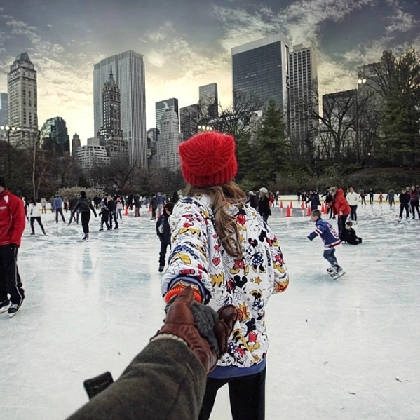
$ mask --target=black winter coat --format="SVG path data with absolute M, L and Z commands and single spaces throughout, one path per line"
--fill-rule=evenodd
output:
M 169 221 L 169 215 L 164 211 L 162 215 L 160 216 L 156 222 L 156 233 L 160 240 L 165 243 L 170 243 L 171 235 L 171 231 Z

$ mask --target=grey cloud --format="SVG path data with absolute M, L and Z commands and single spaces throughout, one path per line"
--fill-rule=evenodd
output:
M 386 32 L 393 32 L 397 31 L 402 32 L 406 32 L 418 25 L 419 23 L 411 14 L 407 13 L 400 9 L 398 9 L 395 15 L 388 19 L 392 22 L 386 26 Z

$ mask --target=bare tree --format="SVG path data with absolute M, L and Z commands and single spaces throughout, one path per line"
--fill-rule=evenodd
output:
M 246 96 L 238 92 L 234 91 L 234 105 L 225 109 L 221 108 L 218 119 L 209 120 L 208 124 L 211 128 L 221 132 L 230 134 L 237 138 L 249 133 L 249 125 L 252 114 L 256 111 L 262 109 L 263 105 L 259 99 L 253 96 Z

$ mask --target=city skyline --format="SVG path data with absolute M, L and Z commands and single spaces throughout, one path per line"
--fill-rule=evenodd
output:
M 232 103 L 232 81 L 231 48 L 260 39 L 272 33 L 283 33 L 290 41 L 292 46 L 316 47 L 318 57 L 319 95 L 354 88 L 357 81 L 357 67 L 379 60 L 384 49 L 406 48 L 410 46 L 420 49 L 419 19 L 420 2 L 397 0 L 361 0 L 352 2 L 327 0 L 298 1 L 266 0 L 258 2 L 185 0 L 177 2 L 166 0 L 160 2 L 123 0 L 117 4 L 110 1 L 73 2 L 36 0 L 30 2 L 5 0 L 0 8 L 0 92 L 7 93 L 7 72 L 17 55 L 27 51 L 37 71 L 38 97 L 38 119 L 40 127 L 49 118 L 60 116 L 66 121 L 70 137 L 77 133 L 85 145 L 88 137 L 94 136 L 93 100 L 93 65 L 105 58 L 131 49 L 144 57 L 145 66 L 147 130 L 155 126 L 155 103 L 170 97 L 178 98 L 180 108 L 198 102 L 198 87 L 217 82 L 219 101 L 225 109 Z

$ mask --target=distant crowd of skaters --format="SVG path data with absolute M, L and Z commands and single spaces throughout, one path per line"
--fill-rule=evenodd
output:
M 55 222 L 82 223 L 84 236 L 82 237 L 85 241 L 89 236 L 89 228 L 90 212 L 92 211 L 96 217 L 100 216 L 100 224 L 99 231 L 115 229 L 119 228 L 118 220 L 123 219 L 123 211 L 134 211 L 134 216 L 140 217 L 140 209 L 144 206 L 150 211 L 152 221 L 162 216 L 164 204 L 172 199 L 177 199 L 175 193 L 172 198 L 168 198 L 160 192 L 149 198 L 138 195 L 131 194 L 125 197 L 121 195 L 106 195 L 102 197 L 95 196 L 92 200 L 88 199 L 85 191 L 81 191 L 79 197 L 74 197 L 70 199 L 63 199 L 58 193 L 50 202 L 50 210 L 55 213 Z M 23 197 L 25 208 L 25 215 L 30 223 L 31 231 L 31 235 L 35 235 L 35 222 L 37 222 L 43 234 L 47 235 L 41 218 L 43 214 L 47 214 L 47 200 L 44 198 L 38 203 L 33 199 L 28 200 Z M 66 215 L 70 210 L 70 216 L 66 219 Z

